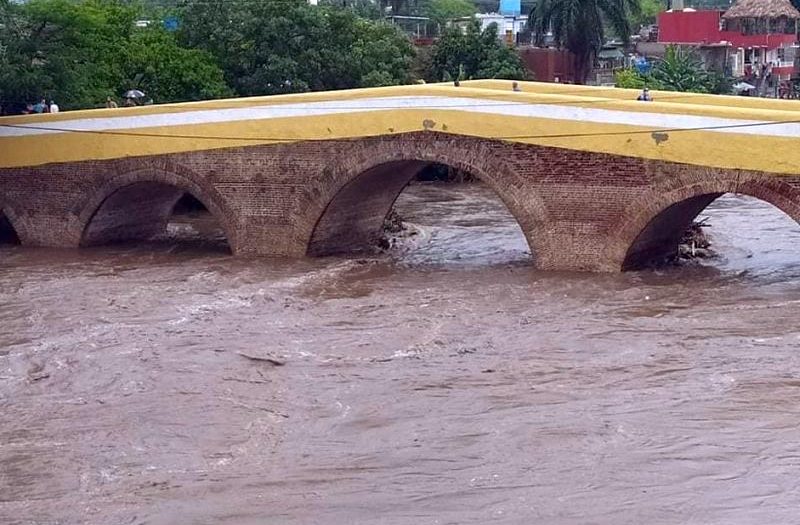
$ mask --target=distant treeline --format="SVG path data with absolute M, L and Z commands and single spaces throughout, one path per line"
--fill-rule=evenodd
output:
M 113 0 L 30 0 L 23 4 L 0 0 L 0 109 L 6 113 L 20 112 L 28 104 L 44 98 L 56 100 L 63 110 L 104 106 L 108 97 L 117 98 L 128 89 L 139 89 L 156 103 L 388 85 L 461 78 L 526 78 L 519 56 L 499 40 L 494 26 L 482 32 L 476 21 L 464 29 L 448 26 L 436 46 L 418 51 L 406 35 L 386 21 L 361 17 L 356 10 L 334 5 L 310 6 L 306 0 L 273 0 L 262 2 L 247 0 L 186 0 L 173 3 Z

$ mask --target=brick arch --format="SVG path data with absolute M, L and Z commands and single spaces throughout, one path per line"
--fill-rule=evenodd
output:
M 299 224 L 306 226 L 297 236 L 305 243 L 309 256 L 345 252 L 369 241 L 369 234 L 377 232 L 383 219 L 409 181 L 427 164 L 440 163 L 467 172 L 477 177 L 493 190 L 516 219 L 527 239 L 535 262 L 537 254 L 544 245 L 546 237 L 535 234 L 546 230 L 542 226 L 548 222 L 546 209 L 541 199 L 492 146 L 489 141 L 425 132 L 421 133 L 356 141 L 328 161 L 319 189 L 305 199 L 307 210 Z
M 747 172 L 714 170 L 698 168 L 689 174 L 663 174 L 646 192 L 627 207 L 616 227 L 611 228 L 612 235 L 607 245 L 603 259 L 606 270 L 615 271 L 638 268 L 675 253 L 681 236 L 698 214 L 716 199 L 726 193 L 733 193 L 751 196 L 773 205 L 800 224 L 800 188 L 769 175 Z
M 77 218 L 78 231 L 76 237 L 82 245 L 102 243 L 103 235 L 99 234 L 94 240 L 86 237 L 99 212 L 112 210 L 103 210 L 104 206 L 117 206 L 121 208 L 117 215 L 140 212 L 143 222 L 150 222 L 149 226 L 143 224 L 121 237 L 112 233 L 106 240 L 115 240 L 121 238 L 139 238 L 146 237 L 163 230 L 175 204 L 183 193 L 189 193 L 204 205 L 219 223 L 224 232 L 231 251 L 236 254 L 238 246 L 234 216 L 224 199 L 211 184 L 190 170 L 179 165 L 163 166 L 143 166 L 139 163 L 139 167 L 107 180 L 99 188 L 77 203 L 72 211 Z M 147 203 L 153 208 L 141 207 L 137 208 L 135 203 L 129 203 L 130 209 L 121 209 L 126 204 L 122 198 L 118 203 L 111 202 L 115 197 L 126 193 Z

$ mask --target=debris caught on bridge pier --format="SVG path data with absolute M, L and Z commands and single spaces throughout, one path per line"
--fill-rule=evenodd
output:
M 396 210 L 392 209 L 386 217 L 385 217 L 383 225 L 383 231 L 387 233 L 392 233 L 394 234 L 404 232 L 407 228 L 402 217 L 398 214 Z
M 384 220 L 381 231 L 376 241 L 377 248 L 381 251 L 387 251 L 398 248 L 405 248 L 409 240 L 417 238 L 421 233 L 418 228 L 404 221 L 402 217 L 393 209 L 392 209 Z
M 679 244 L 677 256 L 677 261 L 697 259 L 704 259 L 716 257 L 718 255 L 711 248 L 711 243 L 709 237 L 703 229 L 711 226 L 707 223 L 708 217 L 698 221 L 694 221 L 684 233 Z

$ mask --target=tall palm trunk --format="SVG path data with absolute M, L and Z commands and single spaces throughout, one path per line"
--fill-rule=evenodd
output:
M 536 41 L 543 42 L 550 38 L 560 47 L 568 49 L 574 54 L 575 80 L 579 83 L 586 83 L 592 71 L 595 55 L 605 41 L 604 27 L 612 27 L 618 36 L 627 41 L 630 34 L 629 16 L 639 14 L 641 7 L 638 0 L 538 0 L 531 15 L 532 23 L 531 27 L 536 35 Z
M 574 53 L 575 83 L 580 84 L 586 84 L 590 76 L 593 69 L 594 53 L 590 48 L 579 52 Z

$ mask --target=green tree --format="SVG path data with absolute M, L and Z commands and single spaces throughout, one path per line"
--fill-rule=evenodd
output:
M 618 70 L 614 74 L 615 82 L 615 86 L 619 88 L 640 89 L 647 87 L 654 87 L 652 79 L 647 75 L 642 75 L 632 68 Z
M 721 94 L 730 93 L 731 89 L 731 79 L 720 72 L 706 70 L 694 53 L 682 49 L 676 46 L 668 46 L 664 58 L 656 62 L 650 74 L 641 74 L 634 69 L 628 69 L 620 71 L 615 74 L 615 83 L 617 87 L 639 89 L 645 87 L 668 91 L 674 91 Z
M 117 61 L 107 59 L 124 53 L 124 41 L 133 29 L 134 14 L 130 9 L 116 2 L 101 2 L 97 0 L 88 0 L 78 3 L 65 0 L 33 0 L 15 9 L 18 23 L 11 37 L 15 40 L 8 43 L 10 67 L 1 80 L 3 93 L 13 104 L 31 101 L 45 96 L 54 98 L 66 109 L 91 106 L 101 95 L 104 100 L 107 90 L 121 77 Z
M 198 99 L 224 95 L 229 92 L 221 81 L 222 73 L 208 54 L 180 48 L 174 37 L 160 28 L 137 28 L 134 23 L 137 18 L 137 8 L 121 0 L 31 0 L 23 5 L 1 4 L 6 30 L 0 32 L 0 45 L 4 50 L 4 66 L 0 72 L 0 105 L 14 107 L 46 97 L 55 99 L 63 109 L 95 107 L 103 104 L 107 96 L 120 93 L 132 87 L 135 78 L 156 102 Z
M 605 29 L 606 25 L 627 43 L 631 31 L 630 22 L 632 17 L 638 16 L 640 9 L 640 0 L 539 0 L 531 14 L 531 28 L 538 42 L 543 42 L 550 32 L 557 45 L 572 52 L 575 57 L 576 77 L 581 84 L 587 80 L 593 66 L 594 60 L 605 41 Z
M 640 9 L 638 13 L 630 13 L 630 26 L 634 31 L 643 26 L 656 23 L 658 14 L 665 10 L 665 4 L 663 0 L 640 0 Z
M 160 103 L 203 100 L 230 96 L 232 91 L 225 82 L 223 72 L 216 64 L 212 56 L 205 51 L 185 48 L 179 46 L 173 34 L 158 25 L 135 31 L 132 35 L 126 47 L 126 52 L 122 66 L 124 88 L 136 88 L 142 90 L 155 101 Z
M 451 79 L 477 79 L 486 78 L 525 79 L 527 74 L 519 56 L 514 50 L 500 41 L 496 24 L 492 24 L 482 31 L 478 21 L 474 20 L 467 25 L 465 32 L 457 27 L 447 28 L 433 49 L 427 80 L 440 81 Z
M 321 6 L 309 6 L 305 0 L 277 0 L 255 3 L 248 0 L 184 0 L 181 11 L 182 21 L 181 39 L 187 46 L 207 50 L 216 58 L 223 68 L 227 82 L 241 95 L 253 95 L 303 91 L 352 88 L 370 85 L 398 84 L 409 82 L 409 67 L 414 51 L 409 39 L 390 24 L 359 18 L 351 10 Z
M 476 11 L 474 3 L 469 0 L 428 0 L 423 11 L 430 19 L 441 27 L 445 27 L 451 20 L 473 16 Z
M 29 92 L 33 97 L 38 96 L 34 89 L 40 82 L 36 74 L 36 70 L 26 66 L 26 60 L 21 56 L 20 45 L 28 36 L 30 29 L 20 14 L 18 7 L 6 0 L 0 0 L 0 114 L 20 109 L 20 105 L 33 99 L 28 97 Z

